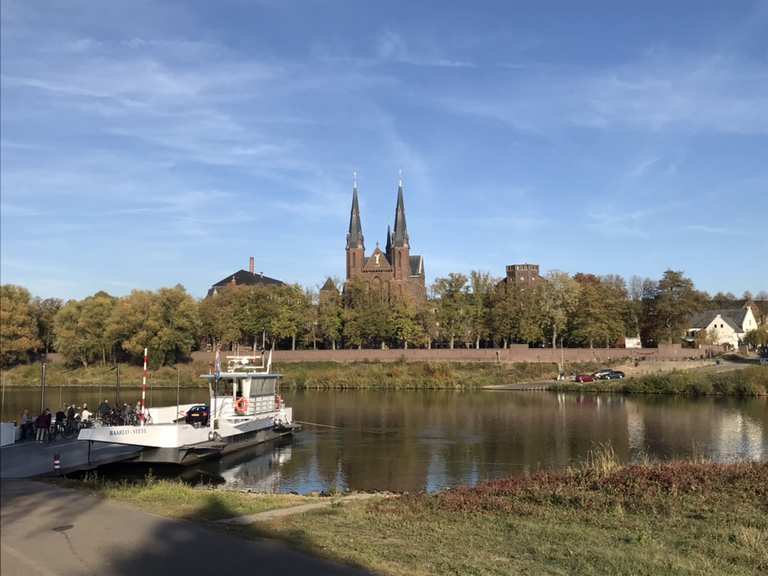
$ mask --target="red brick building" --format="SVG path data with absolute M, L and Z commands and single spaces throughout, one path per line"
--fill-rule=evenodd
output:
M 346 241 L 346 283 L 355 280 L 361 280 L 372 294 L 378 294 L 381 299 L 388 302 L 393 302 L 398 299 L 422 300 L 426 298 L 424 263 L 422 256 L 410 254 L 410 241 L 407 229 L 402 180 L 400 180 L 398 187 L 394 226 L 391 231 L 388 226 L 386 246 L 383 251 L 377 243 L 372 253 L 366 257 L 358 198 L 357 182 L 354 183 L 349 225 Z

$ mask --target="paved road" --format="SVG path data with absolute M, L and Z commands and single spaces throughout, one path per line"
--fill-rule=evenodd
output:
M 40 444 L 33 441 L 27 441 L 0 448 L 0 478 L 27 478 L 53 472 L 53 454 L 59 454 L 62 471 L 70 471 L 78 469 L 89 469 L 97 465 L 126 459 L 136 454 L 141 450 L 137 447 L 113 444 L 93 443 L 89 456 L 88 442 L 74 439 Z
M 273 574 L 282 576 L 339 575 L 363 575 L 368 573 L 304 554 L 291 549 L 281 542 L 270 540 L 245 540 L 217 531 L 209 531 L 201 525 L 159 517 L 87 493 L 26 480 L 3 480 L 0 522 L 0 570 L 4 576 L 72 576 L 87 575 L 146 576 L 176 574 L 190 575 Z

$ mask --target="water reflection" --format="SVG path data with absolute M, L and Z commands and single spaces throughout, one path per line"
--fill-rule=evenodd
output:
M 560 469 L 579 462 L 597 444 L 610 442 L 621 461 L 633 461 L 646 455 L 659 458 L 705 456 L 721 461 L 745 458 L 760 460 L 766 458 L 768 408 L 765 399 L 742 401 L 733 400 L 653 398 L 629 399 L 619 396 L 572 395 L 539 393 L 367 392 L 310 392 L 288 395 L 301 420 L 309 422 L 291 444 L 235 464 L 224 460 L 203 466 L 208 474 L 218 475 L 226 483 L 256 490 L 309 492 L 334 489 L 414 491 L 433 490 L 542 469 Z
M 539 392 L 392 392 L 381 391 L 335 392 L 309 391 L 284 394 L 299 420 L 307 422 L 303 431 L 287 444 L 260 447 L 185 471 L 183 476 L 261 491 L 385 490 L 401 491 L 434 490 L 543 469 L 561 469 L 579 462 L 598 444 L 609 442 L 622 462 L 647 456 L 661 458 L 702 456 L 721 461 L 740 459 L 765 460 L 768 456 L 768 399 L 697 399 L 559 394 Z M 156 405 L 176 403 L 175 390 L 154 392 Z M 32 390 L 29 397 L 11 397 L 15 410 L 40 398 Z M 205 394 L 204 390 L 183 391 L 181 402 L 200 401 Z M 90 396 L 78 399 L 93 402 Z

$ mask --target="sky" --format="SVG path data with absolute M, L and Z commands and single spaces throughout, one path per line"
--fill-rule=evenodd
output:
M 0 274 L 3 283 L 21 284 L 40 297 L 80 298 L 102 289 L 117 295 L 181 283 L 195 296 L 255 258 L 257 272 L 316 288 L 330 275 L 343 279 L 353 171 L 357 170 L 363 230 L 368 253 L 386 242 L 386 226 L 393 223 L 399 170 L 402 174 L 412 254 L 423 254 L 428 282 L 452 272 L 486 271 L 503 277 L 506 264 L 534 262 L 543 269 L 658 278 L 667 269 L 683 270 L 701 290 L 734 292 L 768 290 L 768 1 L 451 3 L 290 1 L 106 2 L 2 0 Z

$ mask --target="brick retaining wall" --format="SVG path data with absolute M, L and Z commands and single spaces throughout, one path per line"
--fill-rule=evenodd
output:
M 273 361 L 277 363 L 316 362 L 333 362 L 344 363 L 368 361 L 373 362 L 392 362 L 404 360 L 408 362 L 444 361 L 453 362 L 504 362 L 559 363 L 562 357 L 567 362 L 600 362 L 617 359 L 674 360 L 685 360 L 703 358 L 708 354 L 706 348 L 690 349 L 675 345 L 663 345 L 658 348 L 630 349 L 622 348 L 567 348 L 563 349 L 539 348 L 530 348 L 524 345 L 502 349 L 430 349 L 390 349 L 296 350 L 274 350 Z M 208 362 L 213 362 L 214 353 L 210 352 L 194 352 L 193 359 Z M 713 352 L 718 353 L 720 349 L 713 346 Z M 229 353 L 223 352 L 224 357 Z

